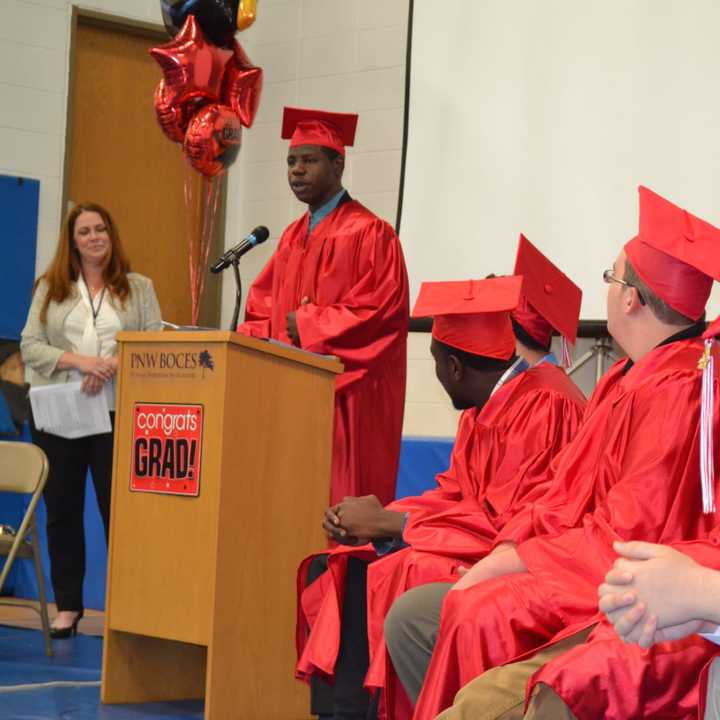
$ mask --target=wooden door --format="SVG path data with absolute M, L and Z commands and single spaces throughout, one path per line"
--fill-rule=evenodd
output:
M 153 92 L 161 76 L 160 68 L 148 53 L 148 48 L 169 41 L 166 35 L 79 17 L 74 39 L 74 52 L 69 103 L 69 157 L 66 176 L 66 199 L 71 202 L 94 201 L 108 208 L 116 221 L 133 270 L 153 278 L 164 320 L 186 325 L 191 319 L 188 259 L 188 225 L 200 223 L 196 210 L 186 213 L 184 196 L 185 162 L 180 145 L 165 138 L 156 121 L 153 106 Z M 220 279 L 207 274 L 199 324 L 218 327 L 220 315 Z M 216 256 L 222 247 L 224 205 L 221 194 L 210 257 Z M 192 173 L 197 184 L 200 177 Z

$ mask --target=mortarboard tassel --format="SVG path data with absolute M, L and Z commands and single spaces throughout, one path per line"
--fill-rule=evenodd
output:
M 714 383 L 714 359 L 712 354 L 713 338 L 705 339 L 705 348 L 702 356 L 698 364 L 698 369 L 702 369 L 702 387 L 700 441 L 700 463 L 703 506 L 703 512 L 707 514 L 715 512 L 714 489 L 714 454 L 713 431 Z
M 563 334 L 561 337 L 561 364 L 563 368 L 568 369 L 572 366 L 572 358 L 568 342 L 566 337 Z

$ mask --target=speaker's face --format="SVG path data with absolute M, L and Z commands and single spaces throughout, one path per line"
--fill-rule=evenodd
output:
M 312 145 L 304 145 L 290 148 L 287 156 L 288 176 L 288 182 L 297 199 L 313 208 L 321 205 L 332 197 L 339 190 L 342 173 L 342 157 L 331 160 L 321 147 Z

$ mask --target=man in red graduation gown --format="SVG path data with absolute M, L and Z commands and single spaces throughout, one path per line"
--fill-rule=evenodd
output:
M 572 638 L 581 645 L 597 619 L 597 587 L 615 558 L 613 540 L 642 539 L 656 543 L 706 537 L 718 520 L 703 512 L 699 459 L 700 404 L 702 376 L 697 364 L 703 353 L 704 310 L 714 278 L 720 277 L 720 231 L 644 188 L 640 188 L 640 234 L 627 243 L 605 278 L 608 288 L 608 329 L 630 357 L 613 367 L 598 387 L 581 430 L 552 464 L 553 482 L 544 498 L 505 527 L 497 550 L 474 566 L 445 597 L 437 639 L 414 716 L 431 719 L 452 703 L 456 690 L 484 672 L 539 650 L 544 644 Z M 586 643 L 595 645 L 584 664 L 565 665 L 562 684 L 556 677 L 542 677 L 580 717 L 640 717 L 644 713 L 625 715 L 628 688 L 610 688 L 601 671 L 608 656 L 599 625 Z M 528 674 L 506 686 L 503 669 L 476 681 L 482 688 L 473 707 L 473 717 L 501 717 L 500 708 L 514 693 L 523 699 Z M 645 706 L 649 698 L 635 695 L 638 706 Z M 600 697 L 608 698 L 603 709 L 597 710 Z M 491 697 L 495 688 L 502 692 L 502 700 Z M 667 687 L 656 686 L 654 692 L 667 693 Z M 451 711 L 445 717 L 464 717 Z
M 353 145 L 357 115 L 285 107 L 281 137 L 291 139 L 287 159 L 289 184 L 297 199 L 308 205 L 308 211 L 285 230 L 274 254 L 254 282 L 247 297 L 245 322 L 238 327 L 238 332 L 285 341 L 312 352 L 338 356 L 346 370 L 337 378 L 333 451 L 330 502 L 337 503 L 346 495 L 374 494 L 387 503 L 394 498 L 405 394 L 407 329 L 409 309 L 407 276 L 401 246 L 393 228 L 349 196 L 342 186 L 346 146 Z
M 717 659 L 720 636 L 717 632 L 720 614 L 720 527 L 716 525 L 708 537 L 701 540 L 675 542 L 670 546 L 638 541 L 612 543 L 619 556 L 599 589 L 600 609 L 606 616 L 594 629 L 588 641 L 559 654 L 554 644 L 539 654 L 546 656 L 531 679 L 531 694 L 525 718 L 529 720 L 574 720 L 575 716 L 622 717 L 696 717 L 714 720 L 720 719 L 720 663 Z M 701 455 L 705 453 L 707 462 L 701 464 L 703 509 L 713 513 L 715 502 L 713 437 L 717 437 L 717 425 L 712 416 L 714 404 L 712 394 L 718 390 L 713 364 L 703 361 L 703 394 L 700 429 Z M 720 330 L 720 322 L 716 321 L 705 333 L 706 349 Z M 577 697 L 582 686 L 582 698 Z
M 326 530 L 342 542 L 348 535 L 373 540 L 375 544 L 355 551 L 339 550 L 329 556 L 330 571 L 304 591 L 301 630 L 309 619 L 311 627 L 309 640 L 301 636 L 302 653 L 298 667 L 299 676 L 334 674 L 336 685 L 341 682 L 346 656 L 357 656 L 367 634 L 372 663 L 366 681 L 368 687 L 383 687 L 387 717 L 401 719 L 403 698 L 395 696 L 393 675 L 387 677 L 382 629 L 384 617 L 394 598 L 410 587 L 449 576 L 460 563 L 472 562 L 488 552 L 499 529 L 532 492 L 537 491 L 536 482 L 553 455 L 569 440 L 579 423 L 584 401 L 581 393 L 558 366 L 549 350 L 553 326 L 575 341 L 581 294 L 578 288 L 522 237 L 515 270 L 527 270 L 522 299 L 508 298 L 506 287 L 516 279 L 504 278 L 468 283 L 424 283 L 413 314 L 435 316 L 432 346 L 438 377 L 457 407 L 463 409 L 449 470 L 437 477 L 438 487 L 418 497 L 401 500 L 384 509 L 374 498 L 349 498 L 326 513 Z M 351 555 L 368 562 L 376 560 L 379 554 L 383 557 L 367 569 L 368 627 L 352 646 L 347 637 L 349 591 L 354 582 Z M 490 375 L 480 393 L 470 382 L 481 376 L 473 366 L 491 366 L 489 358 L 501 363 Z M 513 308 L 514 340 L 508 318 L 497 311 Z M 516 345 L 521 358 L 510 358 Z M 444 369 L 450 359 L 455 364 L 452 371 Z M 488 400 L 488 389 L 496 387 Z

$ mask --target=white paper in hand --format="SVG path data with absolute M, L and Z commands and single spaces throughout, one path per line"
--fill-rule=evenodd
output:
M 82 392 L 80 381 L 42 386 L 32 387 L 29 393 L 34 423 L 37 428 L 58 436 L 71 439 L 109 432 L 112 430 L 106 396 L 103 391 L 91 396 Z

